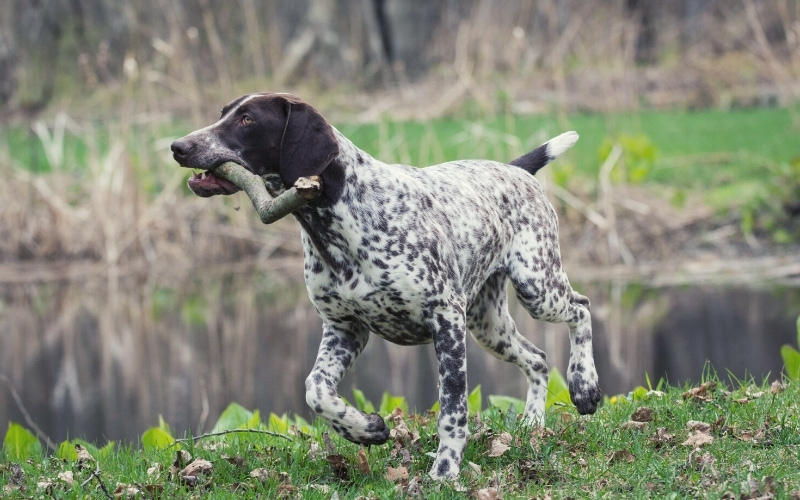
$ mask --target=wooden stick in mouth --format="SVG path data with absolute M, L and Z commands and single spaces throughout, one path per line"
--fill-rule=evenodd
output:
M 282 193 L 273 199 L 267 191 L 264 179 L 254 174 L 239 164 L 232 162 L 226 162 L 213 170 L 214 175 L 229 181 L 245 191 L 264 224 L 270 224 L 297 210 L 319 196 L 322 191 L 321 179 L 317 176 L 303 177 L 298 178 L 293 187 Z

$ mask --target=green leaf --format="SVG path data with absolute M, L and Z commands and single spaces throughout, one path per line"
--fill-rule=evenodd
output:
M 271 431 L 284 434 L 288 431 L 289 423 L 288 416 L 284 413 L 281 417 L 274 413 L 270 413 L 268 421 L 267 429 Z
M 29 431 L 19 424 L 13 422 L 9 422 L 9 426 L 4 439 L 3 445 L 3 449 L 7 458 L 13 460 L 21 461 L 40 456 L 42 451 L 41 444 L 36 437 Z
M 783 359 L 788 377 L 795 381 L 800 381 L 800 352 L 788 345 L 784 345 L 781 349 L 781 355 Z
M 383 394 L 380 406 L 379 413 L 381 415 L 386 416 L 392 413 L 397 406 L 407 414 L 408 412 L 408 406 L 407 402 L 403 396 L 391 396 L 387 390 Z
M 629 393 L 629 399 L 634 400 L 638 400 L 645 399 L 647 395 L 647 389 L 641 386 L 637 386 L 634 390 Z
M 367 399 L 362 391 L 357 389 L 353 389 L 353 394 L 355 403 L 357 408 L 363 412 L 368 413 L 375 413 L 375 408 L 373 403 Z
M 516 405 L 509 405 L 508 409 L 505 416 L 504 423 L 506 428 L 510 429 L 514 427 L 516 423 L 516 418 L 518 413 Z
M 171 434 L 166 430 L 160 427 L 152 427 L 144 432 L 142 436 L 142 444 L 147 451 L 158 450 L 163 450 L 173 445 L 175 441 Z
M 469 414 L 476 414 L 481 412 L 482 406 L 482 399 L 481 386 L 477 385 L 473 391 L 469 394 L 467 399 L 467 403 Z
M 550 373 L 547 390 L 546 408 L 549 408 L 555 404 L 561 404 L 571 406 L 572 404 L 569 393 L 569 388 L 564 378 L 556 368 L 553 368 Z
M 516 415 L 524 412 L 526 402 L 518 398 L 501 395 L 491 395 L 487 397 L 490 405 L 499 409 L 503 412 L 508 412 L 510 406 L 514 406 Z
M 74 445 L 67 440 L 66 440 L 61 443 L 56 451 L 56 457 L 63 460 L 71 462 L 77 460 L 77 453 L 74 448 Z
M 240 428 L 248 423 L 252 419 L 254 414 L 235 402 L 228 405 L 228 407 L 223 411 L 211 432 L 218 432 Z
M 258 410 L 254 410 L 250 419 L 241 426 L 241 428 L 251 429 L 255 429 L 259 428 L 261 424 L 260 411 Z
M 115 441 L 109 441 L 108 443 L 98 450 L 96 457 L 100 459 L 108 459 L 113 455 L 115 446 Z
M 431 407 L 429 411 L 436 413 L 438 413 L 440 410 L 441 409 L 440 402 L 437 400 Z

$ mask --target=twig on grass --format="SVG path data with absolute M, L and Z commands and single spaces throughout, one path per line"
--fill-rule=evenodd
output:
M 268 435 L 285 439 L 292 441 L 293 439 L 289 436 L 276 432 L 259 429 L 232 429 L 216 432 L 208 433 L 198 436 L 192 436 L 194 437 L 176 439 L 175 442 L 194 442 L 204 438 L 213 437 L 234 433 L 254 433 Z
M 92 479 L 96 478 L 102 490 L 105 494 L 110 500 L 114 500 L 114 498 L 111 494 L 100 476 L 100 470 L 99 464 L 87 479 L 81 483 L 81 487 L 85 488 Z

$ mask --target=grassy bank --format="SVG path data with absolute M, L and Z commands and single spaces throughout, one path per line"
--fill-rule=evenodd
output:
M 250 498 L 483 498 L 800 498 L 800 386 L 795 382 L 737 383 L 730 388 L 713 376 L 697 387 L 662 387 L 660 391 L 641 388 L 626 397 L 609 398 L 593 417 L 580 417 L 571 406 L 555 404 L 548 411 L 546 429 L 532 429 L 521 425 L 513 410 L 502 411 L 494 407 L 473 414 L 470 427 L 472 435 L 459 482 L 436 484 L 426 477 L 436 446 L 435 414 L 416 415 L 395 411 L 386 417 L 393 430 L 390 444 L 365 449 L 340 439 L 324 424 L 270 417 L 266 426 L 285 437 L 249 433 L 205 438 L 159 448 L 159 438 L 168 429 L 152 430 L 142 439 L 147 447 L 108 445 L 101 449 L 88 445 L 77 453 L 63 446 L 55 456 L 43 457 L 35 452 L 28 461 L 10 455 L 8 442 L 0 469 L 4 498 L 25 498 L 47 494 L 60 498 L 104 497 L 176 498 L 181 497 Z M 238 410 L 238 417 L 259 420 L 259 415 Z

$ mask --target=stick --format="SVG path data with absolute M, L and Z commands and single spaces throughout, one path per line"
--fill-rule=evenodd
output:
M 192 442 L 205 438 L 219 436 L 232 433 L 255 433 L 279 437 L 292 441 L 291 437 L 283 434 L 265 430 L 257 429 L 232 429 L 223 431 L 209 433 L 197 436 L 186 438 L 175 439 L 176 443 L 193 441 Z
M 270 224 L 282 218 L 300 208 L 321 194 L 322 190 L 321 180 L 318 176 L 302 177 L 297 180 L 293 187 L 273 199 L 268 193 L 263 179 L 234 162 L 226 162 L 215 169 L 214 174 L 231 182 L 246 192 L 264 224 Z
M 17 406 L 26 422 L 31 429 L 33 429 L 39 438 L 45 441 L 48 448 L 53 451 L 57 451 L 57 447 L 50 439 L 36 424 L 34 420 L 33 420 L 23 404 L 20 396 L 12 384 L 10 379 L 4 374 L 0 374 L 0 380 L 6 383 Z

